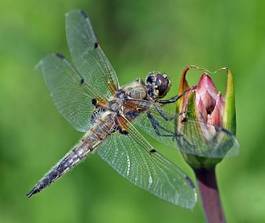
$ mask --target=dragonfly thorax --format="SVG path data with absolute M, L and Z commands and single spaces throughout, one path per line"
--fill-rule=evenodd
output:
M 144 84 L 145 83 L 140 80 L 139 80 L 132 82 L 124 87 L 122 90 L 125 93 L 125 97 L 134 99 L 141 100 L 145 99 L 147 95 L 147 90 Z
M 124 107 L 127 101 L 132 99 L 141 100 L 146 99 L 147 95 L 147 91 L 146 87 L 142 81 L 134 81 L 127 85 L 117 91 L 116 92 L 114 96 L 109 101 L 108 105 L 108 109 L 112 111 L 117 113 L 124 112 L 124 108 L 126 110 Z
M 123 104 L 123 99 L 119 98 L 116 98 L 110 101 L 109 102 L 109 106 L 108 104 L 109 110 L 110 110 L 114 112 L 118 113 L 122 110 Z

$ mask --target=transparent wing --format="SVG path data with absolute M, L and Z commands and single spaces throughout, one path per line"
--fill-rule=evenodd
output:
M 192 120 L 191 118 L 187 118 L 183 123 L 178 123 L 178 125 L 183 125 L 179 129 L 177 133 L 176 138 L 178 146 L 182 152 L 191 154 L 203 157 L 209 157 L 220 158 L 232 156 L 235 156 L 239 154 L 239 144 L 234 134 L 227 130 L 221 127 L 216 126 L 197 121 Z
M 146 108 L 148 108 L 148 111 L 139 115 L 133 122 L 133 123 L 139 130 L 144 132 L 156 140 L 166 145 L 176 147 L 184 153 L 186 153 L 204 157 L 211 157 L 220 158 L 239 155 L 239 144 L 234 134 L 224 128 L 204 123 L 199 121 L 189 113 L 184 123 L 178 122 L 180 114 L 174 114 L 169 105 L 162 106 L 158 103 L 156 103 L 145 101 Z
M 66 33 L 68 45 L 72 58 L 74 64 L 81 75 L 89 82 L 93 82 L 93 87 L 102 95 L 106 95 L 110 96 L 115 89 L 119 88 L 119 86 L 116 74 L 111 64 L 108 59 L 105 55 L 100 46 L 94 32 L 89 19 L 84 12 L 79 10 L 75 10 L 70 12 L 66 14 Z
M 148 191 L 162 199 L 177 205 L 188 208 L 192 208 L 196 201 L 196 194 L 195 189 L 190 178 L 183 173 L 176 165 L 169 161 L 157 152 L 137 130 L 129 123 L 128 131 L 128 135 L 124 135 L 119 133 L 115 133 L 110 136 L 109 140 L 107 140 L 97 152 L 101 157 L 104 160 L 112 166 L 116 171 L 127 179 L 132 183 Z
M 175 117 L 176 115 L 174 113 L 164 109 L 166 107 L 160 107 L 158 112 L 156 107 L 152 104 L 150 108 L 149 106 L 148 112 L 141 113 L 133 122 L 134 126 L 140 131 L 150 136 L 155 140 L 163 144 L 174 148 L 176 147 L 175 134 L 175 127 L 176 129 L 175 122 Z
M 58 110 L 71 125 L 76 129 L 83 132 L 89 128 L 90 116 L 94 108 L 91 102 L 92 98 L 98 97 L 92 89 L 84 81 L 80 75 L 75 71 L 71 65 L 62 55 L 58 54 L 51 54 L 41 60 L 37 66 L 37 68 L 41 70 L 44 79 L 49 89 L 54 102 Z

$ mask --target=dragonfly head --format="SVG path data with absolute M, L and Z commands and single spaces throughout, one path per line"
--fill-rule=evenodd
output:
M 165 73 L 157 72 L 151 72 L 147 75 L 146 79 L 145 84 L 147 88 L 147 92 L 150 97 L 155 99 L 157 98 L 161 98 L 165 96 L 169 90 L 171 85 L 171 83 L 166 74 Z

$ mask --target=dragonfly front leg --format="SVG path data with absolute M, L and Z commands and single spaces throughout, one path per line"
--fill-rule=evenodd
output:
M 161 104 L 167 104 L 174 103 L 184 95 L 182 93 L 181 95 L 177 95 L 169 99 L 163 99 L 157 101 Z
M 163 104 L 167 104 L 174 103 L 182 97 L 187 93 L 189 93 L 191 91 L 195 90 L 197 86 L 192 86 L 192 87 L 185 90 L 182 94 L 178 95 L 175 96 L 169 99 L 162 99 L 158 100 L 158 103 Z

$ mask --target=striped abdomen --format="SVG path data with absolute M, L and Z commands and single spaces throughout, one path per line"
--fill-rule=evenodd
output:
M 29 197 L 39 192 L 70 170 L 78 164 L 87 157 L 87 155 L 95 149 L 115 128 L 114 114 L 109 112 L 104 112 L 95 122 L 94 124 L 82 138 L 79 143 L 60 160 L 33 188 L 27 195 Z

